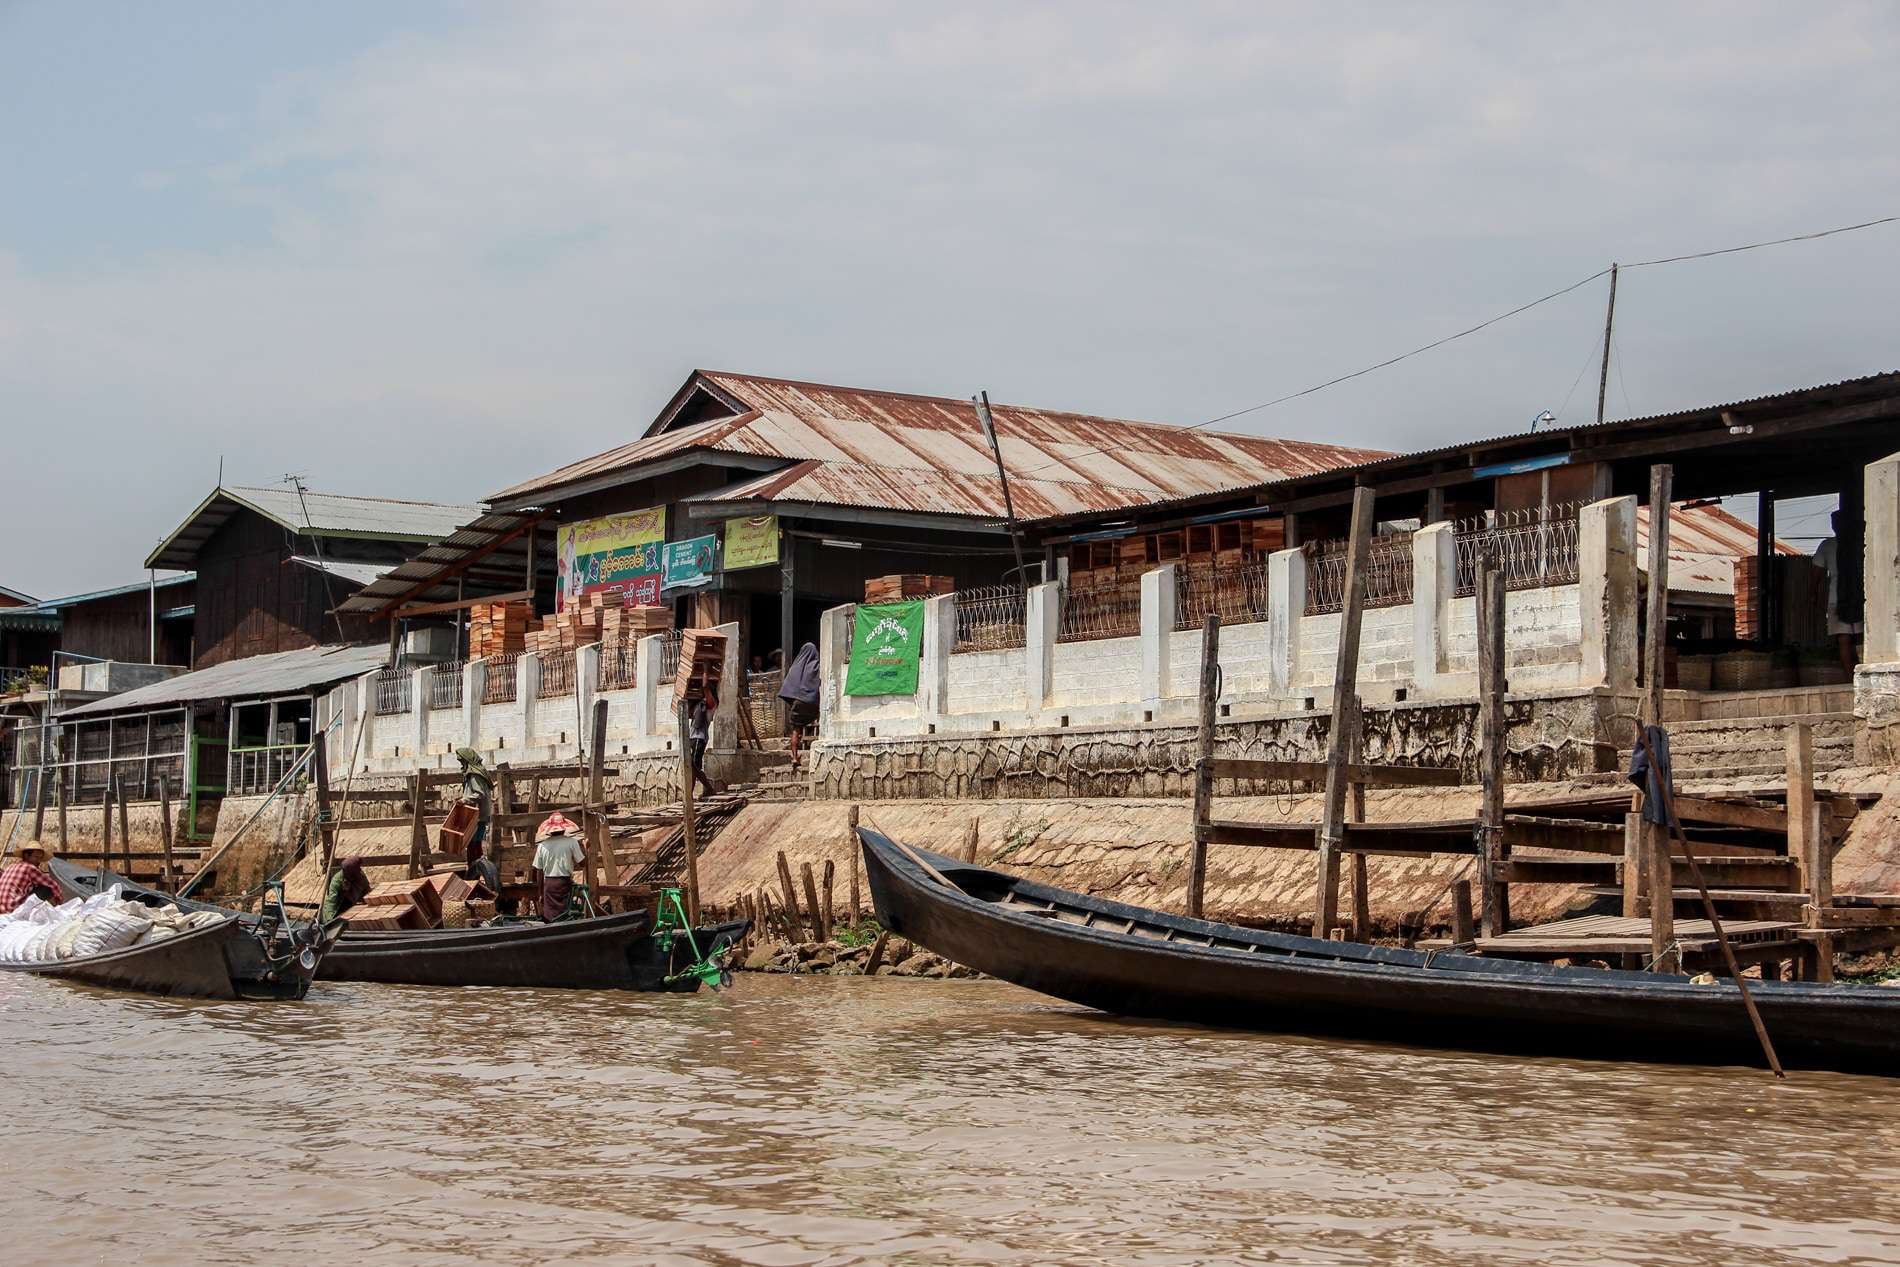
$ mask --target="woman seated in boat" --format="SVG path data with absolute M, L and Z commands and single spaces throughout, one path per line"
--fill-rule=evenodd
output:
M 531 865 L 533 879 L 539 891 L 542 920 L 554 923 L 565 916 L 572 894 L 574 870 L 584 857 L 576 825 L 557 811 L 541 824 L 536 833 L 538 846 Z
M 37 894 L 44 900 L 56 904 L 62 900 L 59 884 L 46 867 L 53 851 L 38 839 L 26 842 L 20 849 L 18 859 L 0 870 L 0 914 L 11 913 L 30 896 Z
M 327 924 L 351 909 L 367 896 L 372 886 L 365 873 L 360 859 L 352 857 L 344 860 L 332 876 L 321 909 L 320 922 Z

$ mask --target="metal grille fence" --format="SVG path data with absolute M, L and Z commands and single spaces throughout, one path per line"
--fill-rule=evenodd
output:
M 1016 586 L 1002 585 L 957 591 L 955 604 L 956 622 L 955 653 L 1020 648 L 1026 646 L 1026 591 Z
M 1414 558 L 1411 532 L 1373 538 L 1369 545 L 1365 603 L 1367 609 L 1404 605 L 1414 601 Z M 1311 544 L 1306 550 L 1307 586 L 1305 613 L 1311 615 L 1343 611 L 1348 543 L 1342 539 Z
M 411 709 L 412 699 L 413 671 L 401 668 L 379 670 L 374 678 L 375 714 L 379 716 L 408 713 Z
M 485 673 L 482 704 L 499 704 L 515 702 L 518 694 L 518 656 L 515 652 L 489 657 L 484 660 Z
M 623 636 L 602 643 L 600 649 L 599 690 L 631 689 L 637 685 L 637 655 L 638 639 Z
M 262 747 L 232 749 L 228 755 L 226 795 L 257 795 L 271 792 L 291 769 L 297 765 L 308 750 L 308 745 L 280 745 Z M 307 784 L 310 777 L 307 767 L 299 779 L 299 784 Z
M 575 651 L 572 647 L 540 653 L 538 658 L 539 674 L 537 694 L 539 698 L 556 698 L 574 694 L 576 676 Z
M 1578 551 L 1580 512 L 1585 502 L 1579 501 L 1514 511 L 1494 512 L 1456 522 L 1456 596 L 1475 596 L 1480 562 L 1487 545 L 1495 547 L 1509 591 L 1577 583 L 1579 576 Z
M 1140 630 L 1140 594 L 1138 582 L 1107 586 L 1064 589 L 1062 612 L 1058 642 L 1085 641 L 1139 635 Z
M 1187 568 L 1179 571 L 1176 580 L 1176 608 L 1174 628 L 1178 630 L 1199 629 L 1209 613 L 1219 613 L 1224 623 L 1253 623 L 1267 620 L 1267 563 L 1262 561 L 1235 568 Z
M 675 682 L 680 660 L 682 635 L 679 629 L 665 631 L 661 649 L 661 661 L 658 673 L 658 681 L 662 683 Z
M 436 665 L 431 671 L 429 679 L 429 706 L 430 710 L 459 709 L 463 704 L 466 661 L 454 660 Z

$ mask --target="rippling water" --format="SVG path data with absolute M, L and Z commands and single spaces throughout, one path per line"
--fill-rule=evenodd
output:
M 728 994 L 688 997 L 320 985 L 303 1005 L 175 1003 L 0 973 L 0 1070 L 9 1094 L 0 1141 L 0 1263 L 598 1263 L 698 1264 L 1315 1262 L 1540 1264 L 1900 1261 L 1900 1082 L 1805 1072 L 1779 1088 L 1759 1071 L 1626 1066 L 1440 1053 L 1112 1020 L 996 983 L 742 976 Z

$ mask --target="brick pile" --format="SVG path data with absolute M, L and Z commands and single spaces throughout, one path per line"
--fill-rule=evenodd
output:
M 865 582 L 864 601 L 868 604 L 891 603 L 908 599 L 949 594 L 957 589 L 952 577 L 922 574 L 894 574 L 870 579 Z

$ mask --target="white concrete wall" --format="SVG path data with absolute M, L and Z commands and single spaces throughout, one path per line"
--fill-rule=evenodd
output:
M 852 698 L 842 695 L 848 607 L 826 613 L 820 734 L 837 739 L 1191 720 L 1200 674 L 1202 630 L 1175 630 L 1175 573 L 1171 566 L 1143 576 L 1140 634 L 1085 642 L 1059 642 L 1060 582 L 1038 586 L 1029 596 L 1025 647 L 1013 650 L 954 653 L 955 596 L 929 600 L 919 690 L 915 695 Z M 1580 566 L 1594 570 L 1582 583 L 1507 593 L 1507 686 L 1516 693 L 1628 685 L 1634 662 L 1634 501 L 1624 497 L 1586 507 L 1581 520 Z M 1454 597 L 1456 549 L 1451 526 L 1437 524 L 1414 535 L 1414 604 L 1366 610 L 1361 632 L 1360 693 L 1370 703 L 1470 698 L 1476 692 L 1476 599 Z M 1331 707 L 1341 615 L 1305 615 L 1305 564 L 1299 550 L 1287 550 L 1269 559 L 1266 621 L 1222 625 L 1221 698 L 1232 717 Z

